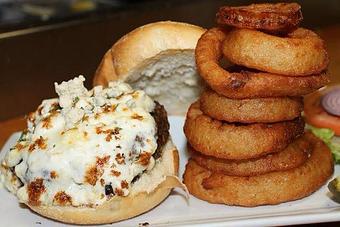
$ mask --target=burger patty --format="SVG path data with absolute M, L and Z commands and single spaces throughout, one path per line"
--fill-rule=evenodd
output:
M 153 117 L 155 120 L 157 128 L 157 148 L 153 155 L 154 158 L 157 159 L 162 156 L 162 150 L 164 146 L 168 140 L 169 136 L 169 128 L 170 128 L 167 116 L 167 113 L 163 105 L 162 105 L 156 101 L 155 102 L 155 106 L 154 111 L 150 113 Z
M 152 155 L 155 160 L 156 160 L 162 156 L 162 151 L 164 146 L 168 140 L 169 136 L 169 128 L 170 128 L 167 116 L 167 113 L 163 105 L 162 105 L 156 101 L 154 101 L 155 103 L 155 107 L 152 113 L 151 111 L 150 113 L 153 117 L 155 119 L 157 130 L 157 147 L 156 151 Z M 134 183 L 139 179 L 142 174 L 142 173 L 138 175 L 133 178 L 132 183 Z

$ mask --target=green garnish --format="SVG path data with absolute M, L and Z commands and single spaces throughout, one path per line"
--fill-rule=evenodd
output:
M 72 106 L 74 107 L 76 104 L 80 99 L 78 96 L 74 98 L 73 101 Z
M 329 181 L 328 188 L 333 195 L 337 201 L 340 201 L 340 177 L 338 177 L 334 179 L 330 182 Z
M 335 135 L 333 130 L 326 128 L 320 128 L 314 127 L 310 125 L 307 125 L 307 129 L 309 129 L 312 133 L 323 141 L 330 149 L 332 153 L 336 164 L 340 164 L 340 144 L 334 142 L 334 135 Z
M 26 135 L 27 135 L 27 131 L 25 129 L 21 134 L 18 140 L 18 142 L 26 141 L 27 140 Z

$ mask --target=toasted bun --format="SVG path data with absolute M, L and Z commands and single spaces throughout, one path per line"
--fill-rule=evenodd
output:
M 111 223 L 130 218 L 143 213 L 153 208 L 166 198 L 170 193 L 172 188 L 179 186 L 184 187 L 177 177 L 178 173 L 179 162 L 178 151 L 170 139 L 163 149 L 162 157 L 156 161 L 156 164 L 152 170 L 142 175 L 133 185 L 128 196 L 124 197 L 115 197 L 101 205 L 93 208 L 85 207 L 59 206 L 30 206 L 31 209 L 42 215 L 52 219 L 67 223 L 80 224 L 98 224 Z
M 198 96 L 202 86 L 196 71 L 194 52 L 197 42 L 200 37 L 205 31 L 203 28 L 189 24 L 169 21 L 148 24 L 136 29 L 124 36 L 109 49 L 104 56 L 95 74 L 94 81 L 94 85 L 105 85 L 111 80 L 123 80 L 128 82 L 135 88 L 145 90 L 148 95 L 162 103 L 171 115 L 185 113 L 189 104 L 193 102 Z

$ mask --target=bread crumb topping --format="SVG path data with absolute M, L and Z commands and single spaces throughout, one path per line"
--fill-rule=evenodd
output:
M 1 164 L 1 179 L 8 190 L 16 194 L 20 201 L 33 205 L 53 205 L 92 206 L 99 205 L 114 196 L 127 196 L 134 178 L 153 167 L 154 161 L 152 155 L 157 150 L 157 130 L 155 121 L 151 114 L 155 107 L 154 101 L 142 91 L 138 90 L 134 91 L 128 84 L 121 82 L 110 82 L 107 88 L 100 86 L 95 87 L 91 90 L 87 90 L 82 83 L 86 80 L 82 75 L 69 81 L 59 84 L 55 83 L 55 89 L 59 98 L 44 100 L 34 113 L 30 114 L 27 121 L 28 127 L 14 146 L 6 155 Z

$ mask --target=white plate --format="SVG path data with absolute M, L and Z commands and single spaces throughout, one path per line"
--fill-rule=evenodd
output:
M 168 198 L 158 206 L 149 212 L 129 220 L 107 226 L 137 226 L 141 223 L 148 223 L 152 226 L 191 226 L 195 225 L 200 226 L 257 226 L 280 225 L 286 225 L 306 223 L 340 221 L 340 205 L 333 201 L 326 186 L 325 186 L 307 198 L 274 206 L 264 206 L 253 208 L 246 208 L 212 204 L 199 200 L 192 196 L 187 202 L 181 190 L 174 190 Z M 62 224 L 42 217 L 32 212 L 27 208 L 21 207 L 14 196 L 4 189 L 0 189 L 0 214 L 1 226 L 62 226 Z M 170 117 L 171 131 L 172 137 L 180 152 L 180 175 L 182 175 L 188 158 L 186 151 L 186 140 L 182 130 L 183 126 L 184 118 L 180 117 Z M 20 134 L 16 133 L 11 136 L 3 148 L 0 157 L 1 159 L 18 138 Z M 338 165 L 335 169 L 335 175 L 340 175 L 340 169 Z

